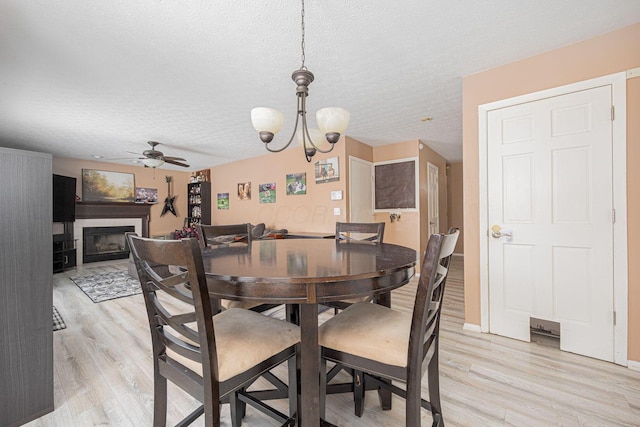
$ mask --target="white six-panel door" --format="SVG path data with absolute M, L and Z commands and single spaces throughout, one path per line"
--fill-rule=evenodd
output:
M 561 349 L 609 361 L 614 359 L 612 179 L 612 164 L 611 85 L 591 89 L 490 111 L 488 115 L 487 178 L 489 238 L 488 252 L 490 332 L 522 340 L 529 341 L 529 320 L 533 317 L 560 322 L 561 328 Z

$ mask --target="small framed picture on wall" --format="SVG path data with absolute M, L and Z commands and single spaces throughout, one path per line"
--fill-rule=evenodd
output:
M 259 184 L 259 203 L 276 203 L 276 183 L 267 183 L 265 184 Z
M 239 200 L 250 200 L 251 198 L 251 182 L 246 182 L 242 183 L 238 183 L 238 191 L 237 195 Z
M 335 181 L 339 181 L 339 176 L 338 157 L 334 157 L 326 159 L 317 161 L 315 164 L 315 183 L 323 183 Z
M 286 174 L 286 195 L 302 195 L 306 194 L 306 173 L 296 173 L 292 174 Z

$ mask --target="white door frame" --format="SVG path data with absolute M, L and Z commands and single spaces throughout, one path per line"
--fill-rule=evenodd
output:
M 478 108 L 479 146 L 479 207 L 480 255 L 480 289 L 481 321 L 480 328 L 482 332 L 489 332 L 488 234 L 489 230 L 488 218 L 487 157 L 488 131 L 487 121 L 489 111 L 560 95 L 607 85 L 612 85 L 612 104 L 615 109 L 615 119 L 612 123 L 613 155 L 613 207 L 615 211 L 615 221 L 613 225 L 614 247 L 613 269 L 614 279 L 614 308 L 616 316 L 616 323 L 614 327 L 614 362 L 627 367 L 628 292 L 627 240 L 626 165 L 626 72 L 621 72 L 567 85 L 481 105 Z
M 440 233 L 440 221 L 439 214 L 440 210 L 439 203 L 439 192 L 440 188 L 439 177 L 439 170 L 438 166 L 430 162 L 427 162 L 427 191 L 428 195 L 427 197 L 429 205 L 427 207 L 427 217 L 429 232 L 429 234 L 433 234 L 431 229 L 435 230 L 434 233 Z M 437 216 L 438 220 L 435 228 L 432 228 L 432 217 L 431 215 L 434 210 L 432 204 L 432 203 L 435 200 Z M 432 186 L 433 183 L 431 179 L 432 173 L 431 175 L 432 170 L 435 170 L 435 181 L 436 179 L 435 192 L 436 192 L 435 197 L 433 197 Z
M 371 216 L 370 220 L 366 222 L 372 222 L 374 219 L 374 199 L 373 176 L 373 163 L 357 157 L 349 155 L 349 221 L 353 223 L 352 212 L 354 211 L 354 207 L 352 204 L 353 198 L 353 194 L 352 190 L 353 186 L 353 181 L 354 177 L 352 171 L 351 164 L 355 162 L 368 166 L 370 170 L 370 178 L 369 176 L 370 190 L 371 204 L 370 208 Z

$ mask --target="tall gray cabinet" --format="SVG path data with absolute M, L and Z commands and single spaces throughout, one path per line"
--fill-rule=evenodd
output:
M 39 417 L 53 410 L 54 403 L 53 392 L 52 277 L 51 261 L 52 257 L 52 159 L 50 154 L 30 152 L 0 147 L 0 170 L 4 179 L 0 186 L 0 293 L 0 426 L 17 426 Z

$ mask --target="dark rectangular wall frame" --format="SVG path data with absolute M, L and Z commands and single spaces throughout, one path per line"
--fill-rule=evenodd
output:
M 413 209 L 417 208 L 416 192 L 416 160 L 408 160 L 399 162 L 380 164 L 374 165 L 375 175 L 375 191 L 374 196 L 375 200 L 374 209 Z

